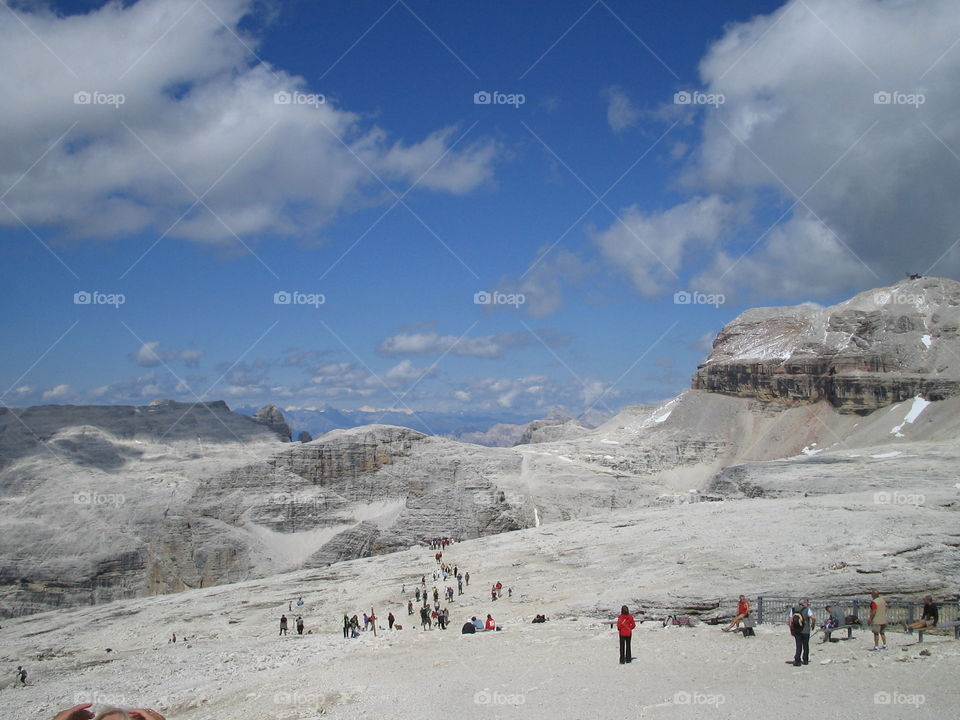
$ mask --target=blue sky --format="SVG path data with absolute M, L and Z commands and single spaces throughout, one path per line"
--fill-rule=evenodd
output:
M 956 193 L 960 184 L 959 94 L 951 81 L 960 62 L 960 10 L 948 2 L 630 2 L 476 3 L 139 0 L 110 6 L 99 2 L 11 3 L 0 11 L 0 91 L 5 99 L 0 144 L 0 279 L 5 284 L 0 389 L 3 404 L 144 403 L 158 397 L 221 399 L 240 405 L 544 413 L 557 404 L 573 414 L 665 399 L 686 387 L 712 336 L 747 306 L 813 301 L 827 304 L 916 272 L 958 277 Z M 523 298 L 523 304 L 477 305 L 476 292 Z M 693 303 L 676 303 L 679 291 L 695 293 Z

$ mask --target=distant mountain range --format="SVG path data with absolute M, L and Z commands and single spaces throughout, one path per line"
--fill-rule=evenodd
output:
M 469 435 L 469 442 L 490 446 L 511 445 L 523 434 L 523 426 L 541 417 L 507 412 L 491 415 L 468 413 L 447 413 L 426 411 L 413 413 L 397 411 L 322 409 L 296 409 L 280 408 L 287 423 L 293 429 L 293 440 L 297 439 L 301 431 L 307 431 L 314 439 L 335 429 L 347 429 L 374 424 L 384 424 L 405 427 L 430 435 L 436 435 L 459 439 Z M 233 409 L 237 413 L 252 416 L 259 410 L 259 406 L 240 406 Z M 487 433 L 496 426 L 514 426 L 518 428 L 515 434 L 503 431 Z

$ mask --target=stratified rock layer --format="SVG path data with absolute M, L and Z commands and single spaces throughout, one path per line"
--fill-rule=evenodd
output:
M 694 389 L 787 404 L 806 404 L 826 400 L 840 411 L 863 413 L 919 395 L 929 400 L 939 400 L 960 393 L 960 283 L 940 278 L 921 278 L 862 293 L 849 300 L 824 309 L 812 304 L 777 308 L 759 308 L 746 311 L 725 327 L 715 340 L 711 354 L 692 379 Z

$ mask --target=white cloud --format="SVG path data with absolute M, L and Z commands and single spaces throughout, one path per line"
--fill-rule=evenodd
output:
M 531 344 L 532 338 L 522 333 L 501 333 L 470 338 L 439 334 L 432 332 L 422 332 L 400 333 L 384 339 L 378 347 L 378 351 L 386 355 L 440 355 L 446 353 L 454 355 L 487 358 L 500 358 L 508 348 Z
M 435 368 L 431 367 L 423 368 L 418 368 L 414 366 L 410 360 L 403 360 L 382 375 L 382 379 L 388 386 L 405 385 L 411 384 L 434 374 Z
M 131 355 L 131 359 L 138 365 L 142 367 L 155 367 L 173 360 L 180 360 L 188 367 L 196 367 L 205 353 L 196 349 L 172 350 L 160 351 L 160 341 L 150 341 L 144 343 L 136 352 Z
M 42 395 L 43 399 L 62 399 L 67 398 L 73 395 L 73 392 L 68 384 L 60 384 L 47 391 L 44 391 Z
M 624 217 L 675 272 L 695 275 L 696 286 L 795 297 L 825 296 L 897 280 L 910 271 L 960 276 L 960 249 L 947 252 L 956 239 L 960 216 L 955 190 L 960 182 L 960 85 L 960 52 L 954 43 L 960 34 L 960 10 L 954 0 L 880 2 L 876 0 L 792 0 L 775 12 L 727 27 L 723 36 L 708 50 L 699 67 L 704 92 L 724 95 L 724 104 L 699 110 L 703 135 L 689 154 L 681 185 L 696 197 L 665 211 L 645 212 L 630 207 Z M 649 296 L 667 290 L 669 274 L 649 262 L 649 254 L 614 222 L 600 237 L 603 254 L 612 265 L 625 268 L 642 294 Z M 694 255 L 683 250 L 692 244 L 684 226 L 703 199 L 716 199 L 712 219 L 703 217 Z M 923 105 L 875 104 L 877 91 L 924 95 Z M 782 214 L 779 225 L 766 232 Z
M 629 276 L 638 292 L 647 297 L 652 297 L 679 285 L 678 274 L 683 264 L 694 252 L 709 248 L 729 223 L 734 209 L 716 194 L 706 197 L 697 197 L 662 212 L 644 213 L 635 205 L 626 208 L 609 228 L 595 235 L 595 239 L 603 255 L 611 265 Z
M 70 235 L 109 237 L 151 228 L 177 237 L 206 242 L 234 242 L 234 235 L 293 234 L 318 227 L 383 188 L 356 156 L 387 181 L 397 181 L 403 190 L 440 159 L 421 181 L 423 188 L 460 194 L 467 192 L 490 179 L 499 146 L 478 138 L 447 153 L 454 130 L 442 127 L 417 143 L 398 140 L 327 98 L 324 104 L 276 104 L 276 92 L 312 92 L 303 79 L 256 61 L 234 33 L 255 49 L 258 41 L 239 30 L 240 21 L 250 13 L 254 0 L 141 0 L 132 4 L 110 3 L 85 15 L 59 16 L 42 10 L 0 13 L 0 95 L 11 112 L 0 114 L 0 186 L 13 189 L 4 200 L 27 224 L 60 228 Z M 123 105 L 74 104 L 74 93 L 93 91 L 124 96 Z M 174 224 L 196 201 L 197 192 L 215 214 L 200 204 Z M 16 218 L 3 211 L 0 224 L 18 224 Z M 23 175 L 46 152 L 44 159 Z
M 621 88 L 611 87 L 603 91 L 602 95 L 606 97 L 608 102 L 607 113 L 607 121 L 611 128 L 618 133 L 636 124 L 641 114 L 633 105 L 629 97 Z

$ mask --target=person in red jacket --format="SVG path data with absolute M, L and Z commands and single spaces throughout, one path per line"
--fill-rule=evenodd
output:
M 496 630 L 496 624 L 494 620 L 489 613 L 486 618 L 485 629 L 489 631 L 492 630 Z
M 620 664 L 629 663 L 632 661 L 631 643 L 632 632 L 636 625 L 634 618 L 629 612 L 628 608 L 625 604 L 621 609 L 621 613 L 617 620 L 617 626 L 619 637 L 620 659 Z

